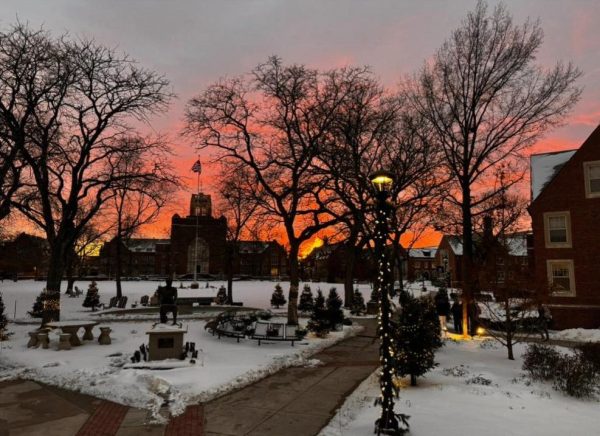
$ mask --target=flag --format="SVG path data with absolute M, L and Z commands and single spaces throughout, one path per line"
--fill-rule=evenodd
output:
M 196 173 L 201 173 L 202 167 L 201 169 L 201 164 L 200 160 L 197 160 L 192 167 L 192 171 Z

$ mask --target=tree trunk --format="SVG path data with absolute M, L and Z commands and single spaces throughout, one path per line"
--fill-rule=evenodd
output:
M 121 245 L 122 241 L 120 236 L 117 236 L 115 240 L 116 242 L 115 261 L 116 259 L 115 269 L 116 291 L 116 297 L 120 299 L 122 296 L 122 290 L 121 277 L 122 273 L 121 266 L 122 248 Z
M 463 337 L 469 337 L 468 322 L 468 309 L 473 300 L 472 289 L 473 241 L 472 217 L 471 208 L 470 187 L 467 183 L 462 190 L 463 199 L 462 204 L 463 255 L 462 258 L 462 270 L 463 274 L 462 287 L 463 318 L 462 322 L 463 326 Z
M 75 281 L 73 272 L 74 270 L 74 264 L 75 260 L 74 258 L 75 254 L 72 254 L 69 260 L 68 261 L 68 265 L 66 269 L 67 281 L 67 287 L 65 293 L 67 295 L 72 295 L 73 293 L 73 289 L 74 283 Z
M 347 308 L 351 308 L 353 303 L 354 287 L 354 269 L 356 257 L 356 252 L 355 241 L 349 240 L 346 247 L 346 258 L 344 286 L 344 306 Z
M 290 248 L 289 261 L 290 269 L 289 267 L 290 285 L 288 301 L 288 324 L 294 325 L 298 325 L 298 301 L 299 279 L 299 264 L 298 260 L 299 244 L 295 242 L 291 244 Z
M 410 382 L 411 386 L 417 386 L 417 376 L 416 376 L 412 374 L 410 376 Z
M 44 307 L 42 319 L 42 326 L 52 321 L 60 321 L 60 294 L 61 282 L 64 274 L 66 249 L 58 243 L 56 246 L 51 248 L 46 285 L 45 297 L 43 300 Z
M 227 273 L 226 271 L 227 279 L 227 296 L 228 304 L 233 304 L 233 283 L 234 257 L 234 253 L 237 248 L 233 242 L 229 242 L 226 246 L 226 263 Z

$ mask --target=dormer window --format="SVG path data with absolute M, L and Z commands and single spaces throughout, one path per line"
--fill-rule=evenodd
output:
M 591 198 L 600 197 L 600 161 L 595 161 L 591 162 L 585 162 L 584 167 L 585 189 L 587 198 Z

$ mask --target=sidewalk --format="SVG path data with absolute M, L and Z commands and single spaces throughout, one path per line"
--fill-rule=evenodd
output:
M 328 423 L 344 400 L 378 365 L 378 343 L 375 333 L 376 319 L 360 320 L 365 329 L 359 336 L 349 338 L 312 356 L 324 364 L 316 367 L 296 367 L 284 369 L 253 384 L 207 403 L 188 407 L 183 415 L 174 418 L 166 425 L 147 425 L 147 412 L 77 393 L 25 380 L 19 380 L 0 383 L 0 436 L 131 436 L 138 435 L 161 436 L 245 435 L 278 436 L 313 436 Z

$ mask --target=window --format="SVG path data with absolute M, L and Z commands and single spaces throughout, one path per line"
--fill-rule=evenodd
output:
M 505 272 L 503 271 L 497 271 L 497 283 L 499 284 L 503 284 L 505 280 Z
M 563 212 L 550 212 L 544 214 L 546 245 L 547 248 L 567 248 L 571 247 L 570 215 L 568 211 Z
M 584 162 L 584 168 L 586 197 L 589 198 L 600 197 L 600 161 L 595 161 L 591 162 Z
M 575 296 L 575 283 L 573 261 L 571 260 L 547 260 L 548 275 L 548 279 L 551 289 L 552 295 L 559 296 Z

